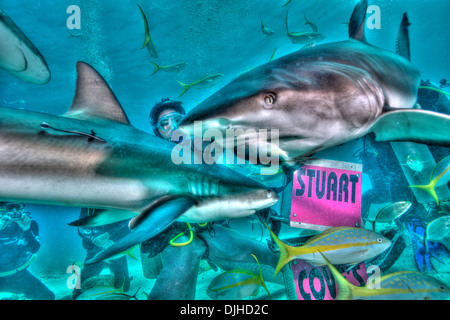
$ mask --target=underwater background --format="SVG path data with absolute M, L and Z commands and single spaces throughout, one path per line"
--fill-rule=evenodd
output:
M 208 74 L 220 73 L 225 76 L 210 88 L 199 90 L 191 89 L 180 98 L 188 111 L 243 72 L 266 62 L 273 56 L 277 58 L 300 49 L 303 45 L 293 44 L 286 35 L 285 18 L 288 9 L 290 29 L 295 31 L 308 30 L 304 16 L 315 23 L 325 38 L 321 43 L 340 41 L 348 39 L 348 21 L 357 0 L 293 0 L 284 8 L 285 0 L 178 0 L 127 1 L 86 0 L 60 1 L 0 0 L 0 7 L 9 15 L 40 51 L 47 62 L 51 72 L 51 81 L 43 86 L 24 82 L 0 69 L 0 105 L 58 115 L 67 111 L 72 102 L 75 90 L 76 72 L 76 61 L 84 61 L 90 64 L 103 76 L 122 105 L 132 125 L 141 130 L 153 134 L 148 121 L 149 109 L 162 98 L 176 99 L 183 89 L 179 82 L 190 83 Z M 381 9 L 381 27 L 377 29 L 366 29 L 367 40 L 373 45 L 394 51 L 399 24 L 403 13 L 408 12 L 410 25 L 411 61 L 420 70 L 422 79 L 438 83 L 441 79 L 450 77 L 450 63 L 449 59 L 450 1 L 432 0 L 382 0 L 369 2 Z M 82 263 L 86 255 L 76 228 L 66 225 L 79 217 L 80 208 L 29 205 L 25 207 L 39 224 L 41 245 L 37 259 L 28 269 L 46 284 L 56 295 L 57 300 L 71 295 L 66 281 L 70 275 L 65 270 L 75 261 Z M 357 162 L 353 154 L 362 147 L 362 141 L 355 141 L 322 153 L 319 157 L 342 161 Z M 131 293 L 140 288 L 142 292 L 150 292 L 154 280 L 143 278 L 140 262 L 128 259 L 133 280 Z M 153 40 L 159 52 L 159 58 L 151 58 L 146 49 L 141 49 L 144 39 L 144 28 L 142 18 L 136 3 L 145 11 Z M 209 299 L 205 292 L 211 280 L 217 273 L 205 266 L 203 274 L 199 276 L 196 299 Z M 259 240 L 261 229 L 255 228 L 248 220 L 232 221 L 231 226 Z M 65 11 L 72 5 L 77 5 L 81 10 L 81 28 L 69 30 L 66 24 L 71 14 Z M 437 262 L 436 275 L 449 284 L 450 260 L 447 255 L 443 261 Z M 150 61 L 162 66 L 185 62 L 185 68 L 175 73 L 160 71 L 152 74 L 155 69 Z M 417 268 L 411 252 L 396 263 L 394 270 Z M 275 299 L 286 299 L 284 286 L 268 284 L 270 293 L 279 292 Z M 261 18 L 265 26 L 275 31 L 268 37 L 261 30 Z M 363 177 L 363 192 L 372 189 L 369 179 Z M 286 232 L 299 233 L 295 229 L 284 226 Z M 264 229 L 264 241 L 270 235 Z M 404 200 L 411 199 L 408 193 Z M 137 297 L 146 299 L 141 293 Z

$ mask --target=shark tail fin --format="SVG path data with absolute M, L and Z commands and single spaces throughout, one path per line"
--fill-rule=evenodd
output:
M 177 98 L 179 98 L 183 95 L 190 89 L 191 85 L 182 83 L 179 81 L 178 81 L 182 87 L 182 90 L 180 94 Z
M 279 251 L 280 255 L 278 263 L 276 267 L 274 276 L 275 278 L 278 273 L 287 263 L 291 261 L 293 256 L 291 252 L 291 247 L 286 244 L 279 239 L 268 226 L 264 223 L 265 224 L 273 239 L 279 248 Z
M 354 10 L 350 19 L 349 26 L 349 38 L 361 41 L 366 41 L 365 34 L 365 21 L 368 4 L 368 0 L 361 0 L 356 6 Z
M 339 272 L 323 254 L 319 250 L 319 252 L 322 256 L 327 264 L 329 269 L 334 277 L 336 282 L 339 289 L 338 300 L 352 300 L 354 296 L 354 291 L 358 289 L 359 288 L 353 285 L 341 274 Z
M 396 53 L 401 56 L 410 61 L 411 60 L 410 49 L 410 43 L 408 27 L 411 25 L 409 21 L 408 17 L 406 13 L 404 13 L 403 16 L 396 41 Z
M 161 67 L 155 63 L 151 61 L 149 61 L 154 67 L 155 68 L 152 74 L 153 75 L 160 70 L 161 70 Z

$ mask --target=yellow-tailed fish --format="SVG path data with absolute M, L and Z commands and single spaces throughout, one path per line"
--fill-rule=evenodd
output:
M 156 73 L 157 71 L 161 70 L 167 72 L 178 72 L 182 70 L 186 67 L 186 63 L 177 63 L 164 66 L 160 66 L 157 64 L 151 61 L 149 61 L 154 67 L 154 71 L 152 74 L 152 75 Z
M 144 42 L 142 48 L 147 47 L 147 49 L 151 57 L 156 58 L 160 57 L 157 49 L 150 34 L 149 29 L 148 22 L 144 12 L 141 7 L 137 4 L 137 5 L 139 9 L 144 23 L 144 27 L 145 35 Z
M 450 181 L 450 156 L 448 156 L 443 159 L 437 163 L 431 174 L 430 179 L 430 183 L 426 185 L 413 185 L 409 187 L 414 188 L 418 188 L 423 190 L 429 193 L 431 197 L 435 200 L 439 207 L 439 200 L 435 190 L 435 188 L 445 185 Z
M 140 289 L 138 289 L 134 295 L 130 295 L 125 293 L 117 292 L 112 293 L 100 296 L 93 300 L 137 300 L 136 296 Z
M 437 242 L 441 242 L 447 237 L 450 235 L 450 216 L 443 216 L 433 220 L 427 224 L 425 235 L 425 238 L 428 240 Z
M 293 44 L 302 44 L 317 43 L 325 39 L 325 38 L 322 34 L 315 32 L 290 32 L 288 26 L 288 11 L 286 14 L 286 27 L 287 35 Z
M 305 21 L 305 25 L 309 25 L 312 28 L 313 32 L 317 33 L 318 32 L 318 28 L 316 24 L 313 22 L 307 19 L 306 15 L 304 14 Z
M 106 260 L 105 261 L 105 262 L 110 263 L 111 260 L 120 258 L 124 256 L 128 256 L 134 260 L 138 260 L 138 258 L 134 255 L 134 251 L 139 245 L 140 244 L 136 244 L 136 245 L 111 257 Z
M 408 201 L 399 201 L 390 204 L 381 209 L 377 214 L 374 220 L 374 231 L 375 229 L 375 225 L 378 223 L 391 223 L 398 218 L 408 211 L 411 207 L 412 203 Z
M 379 287 L 369 288 L 367 286 L 359 287 L 353 285 L 341 274 L 325 256 L 321 253 L 322 257 L 326 262 L 337 284 L 339 292 L 337 298 L 339 300 L 435 300 L 448 299 L 450 296 L 450 288 L 440 281 L 431 276 L 423 273 L 412 271 L 402 271 L 383 276 L 379 280 Z
M 262 277 L 262 273 L 260 265 L 256 256 L 252 254 L 258 264 L 259 272 L 259 276 L 247 270 L 239 269 L 231 270 L 221 274 L 213 279 L 208 287 L 207 294 L 210 298 L 217 300 L 239 300 L 249 296 L 257 296 L 260 288 L 263 287 L 267 292 L 270 299 L 270 294 Z
M 331 228 L 311 238 L 300 247 L 293 247 L 286 244 L 279 239 L 266 225 L 272 237 L 279 248 L 280 256 L 275 272 L 275 276 L 289 261 L 296 259 L 301 259 L 313 265 L 318 266 L 327 264 L 318 251 L 324 252 L 334 264 L 345 265 L 356 264 L 374 257 L 380 254 L 384 251 L 391 245 L 391 241 L 383 236 L 370 230 L 362 228 L 342 227 L 337 227 Z
M 101 297 L 107 296 L 113 294 L 123 294 L 123 288 L 124 284 L 121 284 L 123 285 L 119 288 L 112 287 L 108 286 L 97 286 L 86 290 L 81 293 L 77 298 L 77 300 L 98 300 L 103 298 Z
M 260 15 L 261 26 L 261 30 L 264 35 L 269 36 L 274 34 L 274 31 L 270 28 L 266 27 L 263 23 L 261 16 Z
M 190 84 L 186 84 L 179 82 L 182 86 L 183 87 L 182 91 L 178 97 L 179 98 L 180 97 L 187 92 L 190 88 L 194 87 L 197 89 L 207 88 L 213 86 L 216 81 L 220 78 L 225 76 L 222 74 L 211 74 L 200 78 L 200 79 L 196 80 Z

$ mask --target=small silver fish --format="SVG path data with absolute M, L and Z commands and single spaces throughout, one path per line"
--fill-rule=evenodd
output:
M 157 72 L 161 70 L 165 72 L 178 72 L 182 70 L 186 67 L 186 63 L 177 63 L 164 66 L 160 66 L 157 64 L 151 61 L 149 61 L 154 67 L 155 68 L 152 74 L 153 75 Z
M 286 14 L 286 27 L 287 35 L 293 44 L 302 44 L 317 43 L 325 39 L 325 38 L 326 37 L 319 33 L 315 32 L 290 32 L 288 26 L 288 11 Z
M 187 92 L 190 88 L 195 87 L 196 89 L 200 89 L 210 87 L 212 87 L 218 79 L 224 77 L 224 75 L 222 74 L 211 74 L 200 78 L 196 80 L 190 84 L 185 84 L 178 81 L 182 86 L 183 87 L 182 91 L 178 97 L 179 98 L 180 97 Z
M 421 161 L 421 160 L 417 154 L 413 153 L 411 154 L 409 154 L 406 159 L 406 165 L 413 171 L 417 174 L 423 171 L 424 166 L 423 164 L 427 161 Z
M 261 16 L 260 15 L 261 26 L 261 30 L 264 35 L 269 36 L 274 34 L 274 31 L 270 28 L 265 26 L 263 23 Z

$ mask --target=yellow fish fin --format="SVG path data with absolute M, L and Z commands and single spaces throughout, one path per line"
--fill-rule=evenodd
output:
M 319 252 L 322 256 L 327 264 L 334 278 L 337 283 L 339 289 L 338 300 L 352 300 L 354 295 L 354 290 L 358 288 L 350 283 L 347 279 L 343 276 L 339 272 L 323 254 L 319 250 Z
M 137 5 L 139 9 L 144 23 L 144 27 L 145 35 L 144 43 L 141 49 L 145 48 L 149 42 L 150 40 L 150 36 L 148 24 L 145 14 L 140 6 L 137 3 Z
M 280 240 L 272 231 L 267 225 L 268 224 L 264 223 L 278 247 L 280 255 L 278 263 L 276 267 L 275 273 L 275 277 L 282 268 L 289 262 L 293 259 L 293 255 L 292 253 L 293 247 L 289 246 Z
M 430 195 L 436 202 L 437 206 L 439 206 L 439 200 L 435 190 L 435 186 L 438 180 L 434 179 L 427 185 L 413 185 L 409 187 L 412 188 L 417 188 L 425 191 L 430 194 Z
M 270 300 L 271 298 L 270 293 L 267 287 L 266 286 L 265 282 L 262 276 L 262 272 L 260 264 L 256 256 L 252 254 L 251 254 L 255 259 L 258 265 L 259 271 L 259 278 L 260 284 L 266 291 L 268 294 Z

